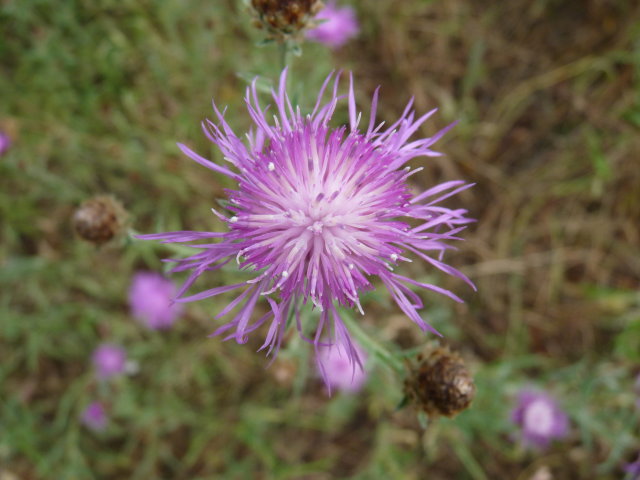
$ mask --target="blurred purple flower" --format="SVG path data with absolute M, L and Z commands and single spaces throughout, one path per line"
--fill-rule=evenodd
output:
M 103 380 L 125 373 L 127 365 L 125 350 L 121 347 L 109 344 L 102 344 L 93 352 L 93 362 L 98 378 Z
M 83 424 L 88 428 L 94 431 L 101 431 L 105 429 L 107 424 L 107 415 L 104 406 L 99 402 L 93 402 L 85 408 L 80 417 Z
M 627 474 L 628 474 L 629 478 L 629 480 L 640 480 L 640 455 L 639 455 L 636 461 L 632 463 L 626 465 L 624 469 Z
M 129 300 L 132 313 L 139 321 L 149 328 L 154 329 L 165 329 L 170 327 L 176 320 L 182 311 L 182 305 L 172 302 L 178 290 L 171 280 L 165 278 L 159 274 L 151 272 L 139 272 L 134 277 L 129 292 Z
M 253 278 L 235 284 L 219 286 L 176 300 L 182 302 L 201 300 L 239 289 L 244 291 L 215 317 L 223 317 L 244 302 L 234 318 L 216 330 L 212 335 L 224 334 L 240 343 L 247 343 L 249 333 L 271 321 L 262 349 L 277 355 L 291 312 L 301 338 L 313 344 L 316 351 L 338 339 L 344 344 L 350 363 L 358 363 L 348 332 L 336 308 L 337 304 L 357 309 L 364 314 L 359 298 L 360 291 L 374 289 L 371 280 L 378 278 L 402 310 L 420 329 L 440 334 L 417 313 L 424 304 L 412 288 L 419 287 L 446 295 L 458 302 L 463 301 L 451 292 L 435 285 L 421 282 L 393 272 L 400 262 L 410 262 L 412 254 L 438 269 L 472 284 L 468 278 L 442 261 L 443 254 L 452 247 L 448 243 L 459 239 L 458 234 L 471 222 L 464 209 L 450 209 L 438 203 L 470 187 L 462 181 L 448 181 L 414 196 L 407 182 L 408 178 L 423 169 L 407 166 L 418 157 L 440 155 L 431 149 L 451 126 L 428 138 L 410 140 L 435 110 L 416 118 L 410 101 L 400 119 L 385 128 L 374 121 L 379 91 L 374 93 L 369 124 L 361 127 L 351 80 L 348 95 L 338 95 L 339 76 L 330 75 L 323 84 L 313 111 L 308 116 L 292 105 L 285 89 L 287 70 L 281 74 L 278 90 L 272 93 L 277 115 L 272 126 L 258 100 L 256 81 L 247 89 L 246 104 L 255 126 L 247 135 L 248 145 L 231 128 L 218 108 L 214 105 L 219 124 L 205 121 L 203 128 L 209 139 L 219 147 L 228 166 L 211 162 L 183 145 L 178 145 L 184 153 L 205 167 L 228 176 L 239 184 L 237 190 L 227 190 L 229 216 L 213 211 L 229 230 L 218 232 L 184 231 L 144 235 L 138 238 L 174 243 L 200 241 L 200 252 L 176 262 L 173 272 L 193 270 L 177 294 L 181 297 L 202 273 L 217 270 L 232 261 L 237 262 L 239 269 L 253 273 Z M 305 335 L 300 316 L 301 304 L 312 303 L 321 313 L 311 339 Z M 347 98 L 349 118 L 348 126 L 333 128 L 328 125 L 339 101 Z M 250 319 L 259 298 L 265 298 L 271 309 L 256 321 Z M 327 102 L 322 101 L 327 89 L 331 93 Z
M 0 156 L 4 154 L 10 148 L 11 144 L 11 140 L 9 136 L 3 132 L 0 131 Z
M 360 390 L 364 385 L 367 379 L 367 373 L 364 369 L 364 364 L 366 361 L 366 355 L 359 345 L 352 341 L 350 346 L 355 351 L 349 352 L 347 350 L 348 346 L 341 342 L 337 342 L 331 346 L 321 347 L 319 353 L 317 360 L 318 370 L 325 380 L 329 388 L 334 387 L 340 390 L 350 393 L 354 393 Z M 350 358 L 358 358 L 357 362 L 353 363 Z
M 307 31 L 306 36 L 308 39 L 322 43 L 332 48 L 338 48 L 344 44 L 359 32 L 359 27 L 355 11 L 350 7 L 338 7 L 335 1 L 331 1 L 316 15 L 315 20 L 324 21 L 316 27 Z
M 522 441 L 525 445 L 542 449 L 546 447 L 552 440 L 567 437 L 569 426 L 568 416 L 561 410 L 555 400 L 546 393 L 528 390 L 520 392 L 518 396 L 518 403 L 512 414 L 512 421 L 521 428 Z

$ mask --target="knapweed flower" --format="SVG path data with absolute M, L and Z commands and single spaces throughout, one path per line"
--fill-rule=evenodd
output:
M 89 429 L 95 431 L 101 431 L 105 429 L 107 424 L 107 415 L 104 406 L 99 402 L 93 402 L 85 408 L 80 417 L 81 422 Z
M 518 396 L 517 405 L 512 414 L 512 420 L 521 430 L 521 436 L 523 443 L 527 446 L 541 449 L 547 447 L 552 440 L 566 437 L 569 429 L 569 420 L 565 412 L 561 410 L 556 401 L 546 393 L 527 390 L 521 392 Z
M 150 329 L 165 329 L 170 327 L 176 320 L 181 313 L 183 305 L 173 302 L 177 289 L 171 280 L 165 278 L 159 274 L 151 272 L 139 272 L 134 275 L 129 292 L 129 301 L 132 313 L 138 320 Z
M 624 468 L 625 471 L 629 480 L 640 480 L 640 454 L 636 461 L 626 465 Z
M 101 344 L 94 352 L 92 358 L 94 366 L 96 370 L 96 374 L 99 379 L 103 380 L 126 373 L 127 363 L 126 353 L 124 349 L 118 346 L 110 344 Z
M 9 136 L 5 133 L 0 131 L 0 156 L 4 154 L 10 148 L 11 144 L 11 140 Z
M 192 271 L 179 292 L 180 297 L 203 273 L 217 270 L 231 261 L 236 261 L 239 268 L 253 277 L 235 284 L 219 286 L 176 300 L 186 302 L 213 297 L 229 291 L 240 290 L 239 296 L 218 314 L 217 319 L 240 307 L 237 315 L 211 335 L 225 334 L 239 343 L 246 343 L 248 334 L 270 321 L 263 348 L 275 355 L 280 347 L 291 311 L 300 335 L 318 349 L 335 341 L 342 342 L 351 362 L 362 364 L 336 306 L 354 307 L 364 314 L 359 298 L 360 292 L 373 288 L 373 281 L 380 281 L 407 316 L 422 329 L 437 333 L 418 313 L 423 301 L 410 287 L 418 287 L 441 293 L 461 302 L 453 293 L 435 285 L 421 282 L 394 271 L 401 262 L 411 262 L 411 256 L 422 259 L 435 268 L 471 283 L 463 274 L 442 262 L 443 254 L 471 220 L 466 217 L 466 210 L 445 208 L 439 202 L 469 187 L 461 180 L 446 182 L 414 195 L 407 182 L 408 178 L 421 170 L 407 165 L 417 157 L 439 155 L 430 148 L 449 128 L 429 138 L 410 140 L 435 110 L 416 118 L 410 101 L 399 119 L 386 128 L 374 121 L 379 91 L 374 94 L 369 123 L 361 129 L 361 115 L 357 112 L 352 80 L 346 96 L 338 95 L 339 76 L 330 75 L 323 84 L 313 111 L 306 115 L 292 105 L 286 91 L 286 68 L 281 76 L 277 92 L 272 92 L 276 113 L 272 124 L 267 118 L 267 109 L 260 105 L 255 81 L 247 90 L 246 105 L 254 124 L 246 144 L 233 131 L 218 108 L 214 105 L 218 123 L 207 120 L 203 124 L 204 133 L 222 152 L 228 165 L 220 165 L 204 158 L 183 145 L 178 145 L 184 153 L 200 164 L 237 182 L 237 189 L 227 191 L 229 215 L 212 210 L 227 226 L 226 232 L 183 231 L 145 235 L 140 238 L 162 240 L 166 243 L 200 241 L 200 252 L 177 262 L 173 271 Z M 349 125 L 333 128 L 329 123 L 339 102 L 345 98 L 348 104 Z M 301 321 L 300 307 L 308 302 L 320 311 L 312 336 L 305 334 L 314 327 Z M 266 298 L 270 310 L 258 319 L 251 318 L 259 298 Z M 322 102 L 328 89 L 330 98 Z
M 337 48 L 342 46 L 359 32 L 359 27 L 355 12 L 351 7 L 338 7 L 335 1 L 326 4 L 326 5 L 316 17 L 316 20 L 321 21 L 316 27 L 307 31 L 306 36 L 308 39 L 322 43 L 332 48 Z
M 334 387 L 348 393 L 354 393 L 359 391 L 364 385 L 367 379 L 367 372 L 362 368 L 357 368 L 353 363 L 345 345 L 339 342 L 333 345 L 321 347 L 320 349 L 317 363 L 320 374 L 325 380 L 329 388 Z M 363 364 L 366 360 L 366 354 L 356 342 L 352 342 L 355 353 L 361 360 Z

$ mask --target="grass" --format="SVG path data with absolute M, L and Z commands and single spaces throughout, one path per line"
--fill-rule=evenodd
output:
M 416 181 L 422 188 L 436 181 L 463 178 L 478 184 L 459 198 L 478 220 L 451 261 L 478 284 L 477 295 L 445 277 L 437 280 L 467 300 L 463 307 L 429 294 L 427 313 L 449 343 L 463 353 L 474 372 L 479 395 L 470 409 L 455 418 L 430 422 L 425 431 L 412 409 L 395 410 L 402 397 L 402 377 L 373 356 L 370 381 L 362 394 L 327 397 L 314 371 L 307 347 L 292 338 L 278 360 L 267 370 L 256 339 L 243 346 L 206 337 L 215 327 L 216 300 L 193 305 L 170 332 L 144 331 L 130 316 L 125 295 L 133 271 L 161 269 L 166 250 L 156 245 L 116 241 L 96 249 L 74 237 L 69 221 L 75 207 L 93 194 L 114 194 L 129 210 L 131 227 L 141 232 L 202 228 L 211 221 L 209 210 L 229 185 L 182 156 L 175 145 L 178 140 L 215 159 L 220 156 L 199 131 L 198 121 L 210 114 L 210 99 L 229 107 L 229 119 L 240 131 L 249 125 L 241 106 L 246 77 L 274 78 L 279 69 L 277 48 L 253 46 L 260 38 L 237 1 L 111 1 L 95 2 L 36 0 L 28 3 L 7 1 L 0 6 L 0 90 L 3 100 L 0 127 L 13 136 L 13 146 L 0 163 L 0 479 L 202 479 L 217 478 L 318 479 L 331 478 L 528 479 L 546 468 L 558 479 L 617 479 L 638 453 L 639 416 L 633 384 L 640 360 L 639 172 L 636 152 L 640 150 L 640 11 L 633 1 L 586 1 L 578 8 L 570 2 L 367 1 L 356 4 L 363 28 L 359 38 L 335 54 L 309 43 L 291 65 L 299 102 L 307 107 L 326 73 L 333 68 L 353 69 L 362 105 L 381 84 L 380 117 L 388 121 L 398 115 L 411 94 L 420 112 L 438 105 L 441 112 L 421 133 L 428 134 L 458 118 L 461 122 L 438 146 L 447 156 L 428 162 Z M 525 451 L 517 444 L 508 416 L 516 391 L 530 383 L 553 392 L 571 417 L 571 436 L 544 452 Z M 422 337 L 383 295 L 367 295 L 361 328 L 387 349 L 417 348 L 434 339 Z M 137 374 L 106 385 L 95 383 L 90 364 L 91 351 L 102 341 L 121 343 L 141 368 Z M 112 419 L 104 434 L 90 433 L 77 422 L 82 409 L 96 397 L 106 402 Z M 208 280 L 215 287 L 237 278 L 231 270 Z M 418 278 L 433 274 L 414 266 L 406 270 Z

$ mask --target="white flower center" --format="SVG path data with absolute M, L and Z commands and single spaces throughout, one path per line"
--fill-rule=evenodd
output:
M 542 436 L 547 436 L 553 431 L 554 419 L 553 408 L 548 402 L 543 399 L 539 399 L 532 402 L 524 412 L 524 429 L 528 432 Z

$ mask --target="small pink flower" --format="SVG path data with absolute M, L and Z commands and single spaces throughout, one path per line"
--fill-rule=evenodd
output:
M 318 368 L 319 372 L 323 377 L 329 388 L 334 387 L 340 390 L 350 393 L 358 392 L 364 385 L 367 379 L 367 373 L 364 369 L 364 364 L 366 361 L 366 354 L 358 344 L 351 340 L 351 347 L 354 351 L 348 352 L 344 342 L 338 342 L 331 346 L 320 347 L 318 358 Z M 359 358 L 360 364 L 353 362 L 352 358 Z
M 91 402 L 84 410 L 80 418 L 82 423 L 91 430 L 96 431 L 101 431 L 105 429 L 107 424 L 107 415 L 104 406 L 99 402 Z
M 125 373 L 127 365 L 125 350 L 121 347 L 109 344 L 102 344 L 93 352 L 93 362 L 98 378 L 104 380 Z
M 132 313 L 138 320 L 150 329 L 165 329 L 170 327 L 176 320 L 182 311 L 182 305 L 173 302 L 174 297 L 177 292 L 175 285 L 171 281 L 156 273 L 150 272 L 139 272 L 134 277 L 129 292 L 129 300 Z
M 629 478 L 629 480 L 640 480 L 640 455 L 639 455 L 636 461 L 625 466 L 624 469 L 627 474 Z
M 315 19 L 323 22 L 316 27 L 308 31 L 306 35 L 308 39 L 322 43 L 332 48 L 338 48 L 344 44 L 353 37 L 357 35 L 359 31 L 359 27 L 355 12 L 351 7 L 337 7 L 336 2 L 331 0 L 318 14 Z
M 526 446 L 542 449 L 547 447 L 552 440 L 567 437 L 569 428 L 569 419 L 565 412 L 560 408 L 555 400 L 544 392 L 530 391 L 521 391 L 518 397 L 518 403 L 512 414 L 512 421 L 521 428 L 522 441 Z

